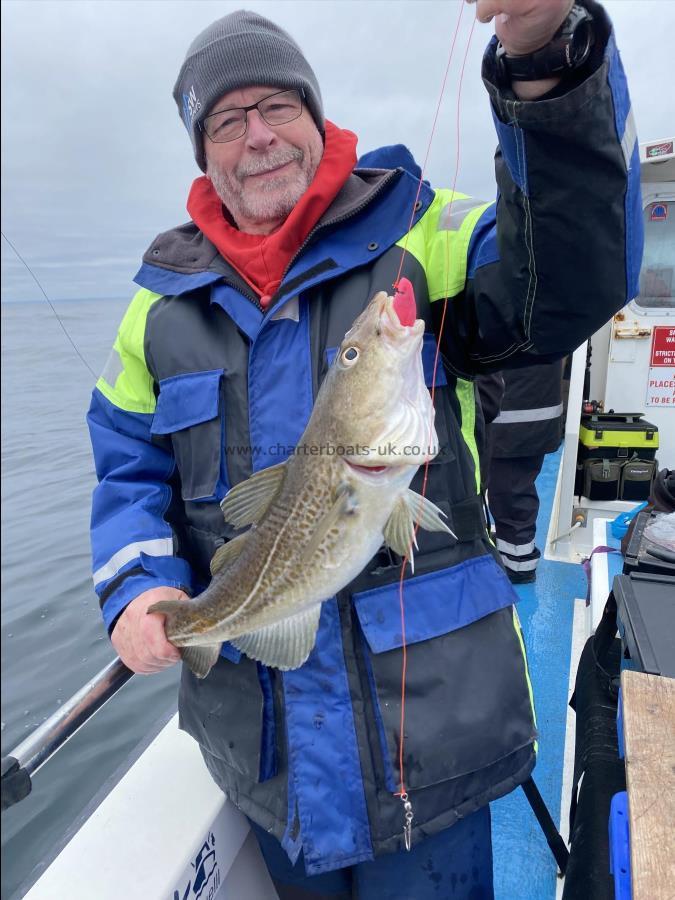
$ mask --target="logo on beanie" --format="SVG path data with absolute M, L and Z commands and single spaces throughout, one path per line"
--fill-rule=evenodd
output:
M 186 124 L 192 124 L 195 118 L 202 108 L 202 103 L 197 97 L 194 85 L 191 86 L 188 94 L 183 93 L 183 105 L 184 117 Z

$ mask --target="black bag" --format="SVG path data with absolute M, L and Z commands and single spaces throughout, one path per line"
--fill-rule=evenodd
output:
M 619 492 L 619 499 L 630 501 L 640 501 L 647 500 L 650 495 L 652 485 L 656 471 L 656 459 L 647 460 L 636 458 L 626 462 L 622 465 Z
M 622 464 L 619 460 L 603 459 L 588 459 L 583 463 L 582 472 L 582 486 L 581 493 L 590 500 L 609 501 L 618 499 L 622 470 Z
M 613 638 L 617 628 L 607 630 L 608 641 L 601 648 L 594 637 L 589 638 L 582 653 L 576 677 L 574 694 L 570 704 L 576 712 L 576 729 L 574 775 L 570 813 L 570 857 L 566 871 L 563 900 L 614 900 L 614 883 L 610 874 L 608 822 L 611 799 L 614 794 L 625 789 L 625 767 L 618 754 L 617 715 L 617 692 L 621 655 L 621 641 Z
M 657 461 L 653 459 L 641 459 L 635 455 L 631 459 L 625 460 L 617 458 L 588 459 L 578 466 L 575 484 L 575 493 L 586 497 L 591 500 L 606 501 L 620 500 L 631 501 L 640 501 L 647 500 L 650 494 L 656 473 Z
M 651 510 L 668 513 L 675 512 L 675 471 L 664 468 L 657 473 L 652 484 L 651 492 L 648 498 L 649 504 L 646 511 Z M 627 534 L 621 539 L 621 551 L 623 555 L 627 556 L 627 549 L 637 522 L 636 517 L 630 522 Z M 579 493 L 575 486 L 575 493 Z

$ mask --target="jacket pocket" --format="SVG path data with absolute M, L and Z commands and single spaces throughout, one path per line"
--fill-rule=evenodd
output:
M 170 435 L 181 480 L 181 495 L 183 500 L 214 500 L 226 492 L 221 478 L 223 434 L 223 417 L 221 411 L 221 381 L 223 369 L 174 376 L 160 381 L 156 409 L 151 427 L 151 434 Z
M 534 741 L 535 731 L 522 639 L 511 608 L 517 599 L 509 580 L 491 556 L 481 556 L 455 566 L 405 581 L 404 590 L 407 660 L 404 753 L 404 778 L 408 789 L 419 789 L 480 770 Z M 399 766 L 402 652 L 403 642 L 398 583 L 355 594 L 353 600 L 363 636 L 362 646 L 388 788 L 395 791 L 399 785 Z

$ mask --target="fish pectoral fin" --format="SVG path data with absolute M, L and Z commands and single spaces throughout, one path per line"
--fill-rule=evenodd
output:
M 403 557 L 408 556 L 412 571 L 414 572 L 414 561 L 413 546 L 417 548 L 414 529 L 414 522 L 406 496 L 401 496 L 397 500 L 383 530 L 384 541 L 394 552 Z
M 230 640 L 231 644 L 251 658 L 265 665 L 282 670 L 290 670 L 298 668 L 305 662 L 314 646 L 320 616 L 321 604 L 317 603 L 302 612 L 269 626 L 264 627 Z
M 217 660 L 219 656 L 221 647 L 221 642 L 214 644 L 210 644 L 198 646 L 191 646 L 181 647 L 180 650 L 183 661 L 190 669 L 196 677 L 202 679 L 206 677 Z
M 238 536 L 228 541 L 217 549 L 212 558 L 210 564 L 210 570 L 213 577 L 219 572 L 236 561 L 242 550 L 248 533 Z
M 409 488 L 404 495 L 398 498 L 383 531 L 385 543 L 400 556 L 408 556 L 413 573 L 414 571 L 414 560 L 413 547 L 417 550 L 417 543 L 415 535 L 416 524 L 428 531 L 442 531 L 446 532 L 456 539 L 451 529 L 442 521 L 441 516 L 445 516 L 442 510 L 429 500 Z
M 446 523 L 442 521 L 441 517 L 446 518 L 446 514 L 441 509 L 428 499 L 408 488 L 405 498 L 412 515 L 413 523 L 417 523 L 426 530 L 439 532 L 443 531 L 449 534 L 457 541 L 456 536 Z
M 220 504 L 226 522 L 231 523 L 236 529 L 256 523 L 262 518 L 280 491 L 287 471 L 286 463 L 283 462 L 260 471 L 232 488 Z

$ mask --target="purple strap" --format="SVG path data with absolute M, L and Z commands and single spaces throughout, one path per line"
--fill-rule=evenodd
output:
M 581 562 L 581 565 L 586 575 L 587 583 L 586 606 L 590 606 L 591 582 L 591 561 L 593 556 L 597 553 L 620 553 L 619 549 L 604 545 L 599 545 L 593 549 L 589 557 Z

